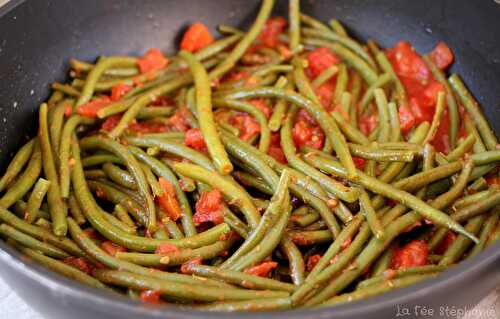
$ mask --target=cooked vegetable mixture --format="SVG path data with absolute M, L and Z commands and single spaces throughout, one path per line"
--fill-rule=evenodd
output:
M 443 41 L 423 57 L 405 40 L 383 50 L 373 39 L 364 44 L 352 39 L 337 19 L 326 24 L 300 12 L 298 0 L 289 0 L 289 19 L 271 16 L 273 0 L 263 0 L 256 20 L 247 32 L 221 24 L 218 40 L 202 22 L 192 24 L 184 34 L 177 54 L 168 56 L 154 47 L 140 57 L 102 56 L 94 64 L 71 59 L 70 83 L 52 83 L 53 94 L 39 109 L 39 133 L 18 150 L 0 181 L 0 236 L 35 262 L 80 282 L 146 302 L 221 311 L 258 311 L 334 305 L 365 298 L 434 277 L 462 259 L 478 254 L 500 237 L 499 141 L 474 98 L 457 74 L 445 75 L 455 56 Z

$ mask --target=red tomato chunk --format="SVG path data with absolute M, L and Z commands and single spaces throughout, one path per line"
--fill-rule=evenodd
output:
M 277 262 L 269 261 L 267 262 L 262 262 L 262 263 L 255 266 L 249 268 L 245 270 L 245 274 L 246 273 L 257 276 L 264 277 L 268 277 L 268 276 L 271 271 L 272 270 L 278 266 Z
M 152 48 L 147 51 L 143 57 L 139 58 L 137 63 L 141 73 L 145 73 L 152 72 L 165 68 L 168 64 L 168 59 L 162 54 L 160 50 L 156 48 Z
M 197 226 L 205 222 L 211 222 L 215 224 L 219 224 L 223 222 L 223 217 L 221 212 L 222 204 L 222 193 L 217 189 L 213 190 L 209 192 L 203 192 L 196 204 L 196 212 L 193 217 L 193 220 Z
M 415 240 L 402 247 L 398 247 L 395 251 L 393 257 L 392 256 L 391 268 L 396 270 L 401 269 L 418 266 L 423 266 L 428 264 L 428 260 L 429 250 L 426 242 L 421 240 Z
M 191 52 L 195 52 L 201 49 L 214 42 L 214 39 L 205 25 L 199 22 L 197 22 L 190 26 L 183 36 L 180 47 L 184 50 Z

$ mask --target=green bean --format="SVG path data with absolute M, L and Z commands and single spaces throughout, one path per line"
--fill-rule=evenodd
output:
M 330 27 L 334 30 L 335 34 L 336 33 L 340 36 L 344 37 L 348 37 L 348 35 L 345 29 L 342 24 L 338 20 L 334 19 L 329 20 L 329 22 Z
M 387 273 L 391 274 L 389 269 L 392 263 L 392 259 L 396 248 L 400 246 L 396 239 L 376 261 L 375 261 L 371 270 L 372 274 L 372 278 L 374 278 L 381 277 Z M 371 278 L 368 278 L 359 283 L 358 287 L 368 284 L 364 281 L 370 282 L 369 281 Z
M 47 103 L 48 103 L 49 108 L 53 107 L 55 105 L 60 101 L 63 99 L 64 95 L 65 94 L 59 91 L 54 91 L 50 96 Z
M 446 78 L 444 72 L 437 67 L 432 60 L 429 55 L 424 55 L 423 58 L 436 80 L 440 82 L 444 86 L 446 94 L 446 105 L 448 109 L 449 123 L 450 123 L 449 130 L 449 141 L 451 149 L 455 148 L 458 134 L 460 118 L 457 103 L 453 94 L 451 87 Z
M 209 74 L 209 79 L 213 80 L 221 77 L 231 69 L 232 69 L 237 62 L 243 55 L 257 37 L 263 28 L 267 19 L 270 15 L 274 2 L 273 0 L 263 0 L 260 10 L 253 25 L 245 35 L 241 39 L 236 45 L 230 53 L 229 56 L 216 66 Z
M 336 112 L 332 112 L 330 113 L 335 120 L 340 129 L 347 139 L 352 142 L 357 144 L 366 145 L 370 144 L 369 139 L 360 131 L 355 127 L 349 123 L 342 115 Z
M 185 267 L 186 272 L 197 276 L 210 278 L 237 285 L 249 289 L 282 291 L 293 292 L 296 288 L 291 284 L 267 278 L 265 278 L 241 272 L 229 270 L 222 270 L 218 268 L 204 265 L 199 265 L 192 263 L 187 263 Z
M 288 292 L 268 291 L 258 291 L 230 288 L 222 289 L 214 287 L 204 287 L 200 285 L 196 286 L 189 285 L 143 275 L 123 271 L 99 270 L 94 273 L 96 278 L 103 282 L 121 286 L 144 290 L 154 290 L 158 291 L 162 294 L 187 300 L 208 301 L 241 300 L 246 300 L 258 298 L 264 299 L 269 298 L 288 297 Z
M 60 238 L 54 235 L 50 230 L 30 224 L 21 219 L 17 217 L 6 209 L 0 208 L 0 218 L 4 223 L 9 225 L 20 231 L 41 241 L 52 245 L 69 253 L 72 255 L 83 256 L 82 251 L 70 240 L 66 238 Z
M 390 102 L 389 104 L 388 102 L 388 107 L 390 126 L 391 127 L 389 141 L 393 143 L 398 142 L 401 138 L 401 134 L 399 116 L 398 110 L 396 104 L 392 102 Z
M 486 148 L 482 140 L 480 135 L 475 126 L 473 122 L 468 115 L 465 115 L 463 122 L 464 122 L 464 126 L 466 130 L 469 135 L 473 135 L 475 137 L 476 141 L 474 144 L 473 149 L 474 153 L 478 153 L 486 151 Z
M 383 90 L 379 88 L 374 90 L 374 94 L 378 111 L 379 121 L 379 131 L 377 139 L 378 142 L 388 142 L 390 138 L 390 134 L 391 130 L 387 101 L 385 94 Z
M 186 51 L 181 51 L 179 55 L 184 59 L 190 68 L 194 78 L 196 93 L 197 114 L 199 118 L 200 128 L 209 152 L 219 173 L 224 175 L 230 173 L 233 168 L 231 163 L 219 137 L 212 111 L 211 90 L 208 75 L 202 65 L 195 59 L 193 55 Z
M 156 106 L 154 107 L 145 107 L 141 109 L 137 115 L 137 119 L 143 120 L 148 119 L 153 119 L 159 117 L 163 117 L 170 116 L 174 114 L 175 110 L 173 107 L 167 106 Z
M 261 179 L 250 174 L 245 172 L 237 171 L 239 172 L 234 172 L 233 176 L 239 181 L 242 185 L 255 188 L 256 189 L 265 194 L 271 195 L 274 193 L 273 192 L 272 188 Z
M 72 171 L 72 181 L 77 199 L 87 219 L 99 233 L 122 246 L 134 250 L 148 252 L 153 251 L 162 243 L 169 243 L 181 248 L 195 248 L 212 243 L 217 240 L 219 236 L 228 232 L 230 227 L 223 223 L 218 225 L 203 233 L 177 240 L 159 240 L 140 237 L 128 234 L 115 227 L 102 217 L 99 211 L 100 209 L 94 199 L 84 179 L 78 145 L 74 140 L 72 145 L 75 161 L 75 165 Z
M 167 94 L 185 85 L 189 84 L 192 80 L 190 75 L 182 75 L 175 78 L 149 90 L 132 102 L 125 112 L 116 126 L 108 133 L 109 137 L 114 138 L 119 137 L 128 126 L 131 121 L 135 119 L 140 110 L 145 107 L 159 96 Z
M 220 267 L 222 269 L 229 269 L 242 258 L 245 254 L 249 253 L 252 249 L 261 243 L 264 237 L 278 220 L 278 216 L 283 213 L 284 207 L 288 206 L 287 200 L 289 199 L 288 190 L 290 179 L 289 171 L 284 170 L 277 185 L 273 185 L 274 190 L 274 194 L 269 205 L 263 215 L 258 225 L 249 235 L 244 242 Z
M 294 285 L 299 287 L 304 281 L 305 266 L 304 259 L 301 252 L 294 243 L 290 240 L 288 236 L 285 235 L 281 240 L 280 245 L 279 244 L 280 249 L 287 258 L 289 263 L 290 276 Z
M 491 209 L 500 204 L 500 192 L 498 189 L 490 196 L 484 199 L 483 200 L 459 209 L 450 216 L 460 222 L 467 220 L 478 215 L 483 214 L 487 212 Z
M 89 156 L 82 159 L 82 163 L 83 167 L 87 167 L 99 165 L 106 163 L 123 164 L 123 160 L 120 158 L 111 154 L 98 154 L 90 156 Z
M 250 115 L 256 119 L 259 124 L 260 128 L 260 134 L 259 149 L 266 154 L 271 142 L 271 134 L 270 130 L 268 126 L 267 120 L 265 115 L 260 109 L 249 103 L 242 102 L 237 100 L 217 99 L 213 103 L 218 106 L 226 107 L 250 114 Z
M 132 189 L 137 190 L 137 183 L 133 177 L 126 171 L 111 163 L 105 163 L 102 168 L 106 176 L 112 181 L 122 186 Z
M 31 193 L 28 200 L 25 213 L 24 218 L 28 223 L 33 223 L 37 217 L 39 209 L 46 194 L 50 186 L 50 182 L 42 178 L 40 178 L 35 184 Z
M 497 224 L 495 228 L 490 235 L 489 235 L 485 246 L 488 247 L 495 243 L 496 242 L 500 239 L 500 224 Z
M 371 67 L 375 67 L 375 63 L 370 56 L 362 47 L 359 43 L 347 37 L 339 35 L 329 30 L 326 32 L 322 30 L 308 28 L 304 28 L 302 31 L 306 37 L 311 37 L 318 38 L 330 41 L 334 43 L 339 44 L 351 50 L 358 56 L 368 63 Z
M 474 256 L 480 253 L 485 248 L 488 238 L 495 228 L 498 223 L 499 217 L 499 211 L 496 207 L 491 213 L 482 226 L 481 231 L 479 237 L 479 243 L 474 246 L 469 253 L 468 258 Z
M 454 91 L 459 97 L 462 104 L 472 120 L 475 124 L 488 150 L 496 150 L 498 142 L 497 138 L 482 113 L 479 105 L 470 92 L 469 92 L 460 78 L 457 74 L 452 74 L 448 80 L 451 86 Z
M 301 13 L 300 14 L 300 21 L 304 24 L 318 30 L 325 32 L 331 32 L 331 30 L 326 25 L 314 18 L 305 14 Z
M 475 142 L 475 137 L 474 135 L 470 135 L 461 143 L 459 143 L 457 147 L 453 150 L 445 157 L 448 162 L 452 162 L 457 160 L 470 150 L 473 146 Z
M 109 76 L 126 76 L 135 75 L 139 73 L 139 70 L 135 67 L 132 67 L 128 68 L 113 68 L 105 70 L 103 74 Z M 70 67 L 79 72 L 89 72 L 93 67 L 94 69 L 95 65 L 76 59 L 73 58 L 69 60 Z
M 427 265 L 423 266 L 417 266 L 395 270 L 389 269 L 378 275 L 362 281 L 357 286 L 358 289 L 363 288 L 384 282 L 385 281 L 390 281 L 394 280 L 394 278 L 398 279 L 403 278 L 410 276 L 426 274 L 431 273 L 438 273 L 443 271 L 447 269 L 446 267 L 437 265 Z
M 377 239 L 382 240 L 384 239 L 384 231 L 381 223 L 377 216 L 375 211 L 372 206 L 370 199 L 365 190 L 361 190 L 360 199 L 360 211 L 363 213 L 372 232 Z
M 339 68 L 335 65 L 333 65 L 327 68 L 312 81 L 311 84 L 314 88 L 318 88 L 319 87 L 328 81 L 339 72 Z
M 39 113 L 39 135 L 42 157 L 42 163 L 43 169 L 48 181 L 50 181 L 50 185 L 47 194 L 47 198 L 52 221 L 53 231 L 56 236 L 64 236 L 67 231 L 67 225 L 66 221 L 67 211 L 67 207 L 61 196 L 60 185 L 58 180 L 59 178 L 56 169 L 53 153 L 53 149 L 51 145 L 48 128 L 47 119 L 47 104 L 43 103 L 40 108 Z
M 208 170 L 200 166 L 186 163 L 179 163 L 174 165 L 173 169 L 177 172 L 181 174 L 200 181 L 220 190 L 229 201 L 231 203 L 235 203 L 245 216 L 249 225 L 252 229 L 256 228 L 260 220 L 260 216 L 256 208 L 251 201 L 249 195 L 222 178 L 216 173 Z
M 347 68 L 345 64 L 341 64 L 338 66 L 339 70 L 336 79 L 336 83 L 333 97 L 333 101 L 334 105 L 339 104 L 340 104 L 342 95 L 346 90 L 349 79 L 348 77 L 349 77 Z
M 73 267 L 65 264 L 65 263 L 43 255 L 31 249 L 27 248 L 22 248 L 21 251 L 31 259 L 37 262 L 43 266 L 64 276 L 82 283 L 93 287 L 107 290 L 112 291 L 108 287 L 93 277 Z
M 304 215 L 294 215 L 295 211 L 293 211 L 290 220 L 295 224 L 300 226 L 301 227 L 306 227 L 313 223 L 317 221 L 321 218 L 321 215 L 315 211 L 311 211 L 311 212 Z
M 63 259 L 70 256 L 64 251 L 50 244 L 42 242 L 6 224 L 0 224 L 0 234 L 7 236 L 20 244 L 24 246 L 40 252 L 50 257 L 59 259 Z
M 291 307 L 290 300 L 289 298 L 269 298 L 264 300 L 260 299 L 242 301 L 226 302 L 216 302 L 208 304 L 196 306 L 196 309 L 212 311 L 223 312 L 230 312 L 237 311 L 246 312 L 253 311 L 251 312 L 264 311 L 271 311 L 283 309 L 287 309 Z
M 79 98 L 77 101 L 76 106 L 79 106 L 88 102 L 89 102 L 94 93 L 95 87 L 99 79 L 105 70 L 117 67 L 131 67 L 136 66 L 137 61 L 135 58 L 125 57 L 121 57 L 117 56 L 115 57 L 101 57 L 98 62 L 90 71 L 87 76 L 86 80 Z
M 341 303 L 347 303 L 377 295 L 396 289 L 408 286 L 424 280 L 436 277 L 436 273 L 428 273 L 430 274 L 425 274 L 408 276 L 388 281 L 381 282 L 381 283 L 355 290 L 354 292 L 343 294 L 332 298 L 328 300 L 321 304 L 321 306 L 330 306 L 335 305 Z
M 23 173 L 17 180 L 0 199 L 0 207 L 8 208 L 25 195 L 33 185 L 37 179 L 40 173 L 42 164 L 41 157 L 40 146 L 37 140 L 36 141 L 28 163 Z
M 27 202 L 26 202 L 22 200 L 18 200 L 12 207 L 12 211 L 20 218 L 25 219 L 26 212 L 27 206 Z M 42 218 L 49 220 L 50 220 L 50 216 L 49 213 L 40 208 L 36 211 L 36 215 L 37 219 Z
M 500 161 L 500 150 L 494 150 L 496 151 L 491 151 L 479 153 L 474 154 L 470 156 L 470 158 L 474 163 L 476 165 L 482 165 Z
M 127 211 L 122 205 L 118 204 L 116 204 L 113 211 L 114 216 L 119 220 L 125 224 L 131 227 L 135 227 L 135 223 L 134 222 L 129 215 Z
M 359 178 L 357 181 L 360 185 L 373 192 L 398 201 L 413 209 L 426 218 L 431 220 L 436 224 L 453 230 L 471 239 L 472 241 L 477 242 L 477 238 L 473 235 L 469 233 L 458 223 L 442 212 L 432 207 L 410 194 L 402 190 L 396 188 L 389 184 L 383 183 L 378 179 L 368 176 L 362 172 L 358 172 Z M 335 162 L 326 160 L 312 154 L 308 158 L 317 166 L 328 173 L 348 179 L 346 171 L 342 166 Z
M 283 118 L 284 119 L 287 107 L 286 101 L 280 98 L 276 103 L 274 107 L 273 112 L 268 122 L 269 129 L 273 132 L 279 131 Z M 278 79 L 275 85 L 276 88 L 284 89 L 282 88 L 292 89 L 293 85 L 283 76 Z
M 498 193 L 499 189 L 497 188 L 493 188 L 493 187 L 486 190 L 480 192 L 465 196 L 456 201 L 453 205 L 453 208 L 456 210 L 463 208 L 472 204 L 478 203 L 490 197 L 496 193 Z
M 62 84 L 57 82 L 53 82 L 51 85 L 51 89 L 56 90 L 54 91 L 59 91 L 69 96 L 76 97 L 77 97 L 80 95 L 80 91 L 76 89 L 72 86 L 68 84 Z
M 382 88 L 393 80 L 393 78 L 390 73 L 385 73 L 381 75 L 380 75 L 374 83 L 368 88 L 366 90 L 360 103 L 360 112 L 363 113 L 365 112 L 366 108 L 369 104 L 373 98 L 375 89 L 380 88 Z
M 235 99 L 259 97 L 271 97 L 285 99 L 289 102 L 306 109 L 316 120 L 319 124 L 332 144 L 338 156 L 343 164 L 348 170 L 350 177 L 354 178 L 356 177 L 355 166 L 344 138 L 335 122 L 323 108 L 322 106 L 315 104 L 311 101 L 293 92 L 283 90 L 274 88 L 264 87 L 256 89 L 243 90 L 226 95 L 225 98 L 231 99 Z
M 338 43 L 325 41 L 324 40 L 309 38 L 305 38 L 303 41 L 304 44 L 321 47 L 326 47 L 330 49 L 341 58 L 344 62 L 358 71 L 365 81 L 370 85 L 376 81 L 378 77 L 376 72 L 371 65 L 353 51 L 350 49 Z
M 139 192 L 146 202 L 146 207 L 148 215 L 148 222 L 147 226 L 150 231 L 154 231 L 157 226 L 156 223 L 156 216 L 154 203 L 151 195 L 149 191 L 147 182 L 143 172 L 138 162 L 134 157 L 128 148 L 115 141 L 102 137 L 93 136 L 84 138 L 80 141 L 80 143 L 83 149 L 96 149 L 96 148 L 105 150 L 119 157 L 126 165 L 127 169 L 134 178 L 137 183 L 138 189 Z M 75 157 L 74 151 L 73 156 Z
M 66 198 L 69 196 L 70 188 L 70 146 L 71 138 L 74 132 L 78 125 L 82 123 L 87 124 L 92 124 L 94 120 L 84 118 L 77 115 L 72 115 L 67 121 L 64 125 L 61 136 L 60 141 L 58 139 L 56 142 L 58 146 L 59 152 L 59 181 L 60 185 L 61 197 Z
M 24 166 L 29 160 L 34 149 L 35 144 L 36 142 L 36 138 L 30 140 L 22 146 L 12 159 L 5 171 L 5 173 L 0 180 L 0 191 L 2 191 L 16 178 L 23 168 Z
M 218 241 L 213 244 L 194 249 L 183 249 L 169 253 L 161 253 L 149 254 L 125 252 L 117 252 L 115 255 L 116 258 L 130 262 L 138 265 L 151 267 L 172 266 L 182 265 L 190 260 L 197 258 L 201 258 L 204 260 L 212 259 L 225 251 L 229 250 L 234 241 L 233 239 L 222 241 Z
M 296 112 L 291 111 L 288 115 L 287 119 L 281 129 L 281 143 L 284 154 L 287 159 L 289 165 L 314 179 L 329 192 L 335 196 L 345 201 L 350 202 L 356 201 L 359 195 L 359 192 L 352 188 L 347 187 L 333 179 L 330 178 L 309 165 L 299 158 L 296 154 L 296 150 L 292 136 L 292 124 L 293 118 Z
M 316 244 L 326 243 L 332 241 L 332 233 L 328 230 L 307 230 L 303 231 L 291 231 L 287 234 L 291 240 L 298 245 L 303 246 L 308 246 Z

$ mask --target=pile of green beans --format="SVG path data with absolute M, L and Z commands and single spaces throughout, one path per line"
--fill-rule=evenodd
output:
M 288 29 L 279 36 L 279 47 L 262 47 L 261 34 L 273 8 L 274 0 L 263 0 L 259 13 L 247 33 L 226 25 L 220 28 L 222 37 L 195 53 L 183 51 L 168 57 L 169 64 L 152 76 L 140 73 L 137 57 L 117 56 L 100 57 L 95 64 L 71 59 L 71 84 L 54 83 L 52 97 L 38 108 L 39 132 L 16 152 L 0 181 L 0 237 L 35 262 L 86 285 L 146 301 L 145 292 L 158 294 L 158 303 L 216 311 L 263 311 L 337 305 L 379 294 L 438 276 L 452 265 L 481 252 L 500 238 L 500 188 L 497 184 L 500 153 L 497 137 L 481 111 L 480 106 L 457 74 L 448 77 L 425 55 L 424 61 L 445 90 L 437 94 L 433 121 L 421 123 L 405 136 L 400 127 L 399 108 L 407 103 L 407 94 L 385 54 L 372 40 L 365 45 L 351 38 L 337 19 L 326 24 L 300 12 L 300 0 L 290 0 Z M 425 265 L 396 269 L 391 261 L 399 247 L 417 237 L 425 243 L 431 255 Z M 297 144 L 294 124 L 304 110 L 324 135 L 324 147 L 319 149 Z M 312 81 L 307 74 L 307 55 L 318 47 L 330 49 L 342 62 L 327 68 Z M 131 86 L 130 91 L 98 110 L 92 119 L 78 112 L 80 107 L 111 93 L 116 84 Z M 441 154 L 431 146 L 444 114 L 449 114 L 449 154 Z M 221 219 L 199 222 L 203 198 L 218 191 L 221 196 L 212 211 Z M 246 127 L 237 126 L 231 119 L 242 114 L 252 119 L 259 129 L 250 139 L 239 138 Z M 335 77 L 332 95 L 335 111 L 326 110 L 316 90 Z M 367 113 L 376 116 L 378 125 L 368 136 L 361 131 L 357 116 Z M 187 138 L 198 129 L 205 147 L 192 147 Z M 270 115 L 253 103 L 256 98 L 270 106 Z M 244 72 L 249 79 L 232 80 L 230 74 Z M 439 248 L 452 236 L 457 238 L 445 249 Z M 458 137 L 461 126 L 469 133 L 464 139 Z M 109 130 L 102 124 L 114 120 L 117 124 Z M 458 106 L 463 105 L 465 114 L 461 119 Z M 153 105 L 161 96 L 164 105 Z M 272 155 L 282 152 L 281 162 Z M 355 165 L 363 160 L 364 168 Z

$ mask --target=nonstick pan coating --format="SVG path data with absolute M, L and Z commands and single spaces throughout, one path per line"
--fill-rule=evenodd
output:
M 148 0 L 144 1 L 128 0 L 53 0 L 13 1 L 0 9 L 0 124 L 0 168 L 4 170 L 12 154 L 27 138 L 36 132 L 36 110 L 39 103 L 47 98 L 49 82 L 65 80 L 69 59 L 74 56 L 84 60 L 93 60 L 99 55 L 124 54 L 142 54 L 147 48 L 157 47 L 168 52 L 175 52 L 180 33 L 190 22 L 201 21 L 213 29 L 219 23 L 247 27 L 253 20 L 260 2 L 247 0 Z M 500 27 L 500 5 L 492 0 L 471 1 L 467 0 L 377 0 L 302 0 L 302 11 L 325 21 L 335 16 L 344 23 L 352 35 L 363 40 L 374 38 L 387 48 L 402 39 L 409 40 L 419 52 L 427 52 L 441 39 L 453 49 L 457 61 L 451 71 L 459 73 L 479 101 L 496 132 L 500 133 L 500 43 L 497 38 Z M 99 318 L 251 318 L 257 314 L 215 314 L 170 308 L 154 309 L 120 297 L 112 297 L 61 277 L 27 261 L 0 241 L 0 274 L 19 295 L 47 318 L 94 319 Z M 327 309 L 258 314 L 260 318 L 393 318 L 399 308 L 408 307 L 412 311 L 418 306 L 433 308 L 437 317 L 446 306 L 462 310 L 473 305 L 500 283 L 500 242 L 478 256 L 460 263 L 436 279 L 392 292 L 375 298 Z M 286 15 L 287 1 L 278 0 L 274 15 Z

